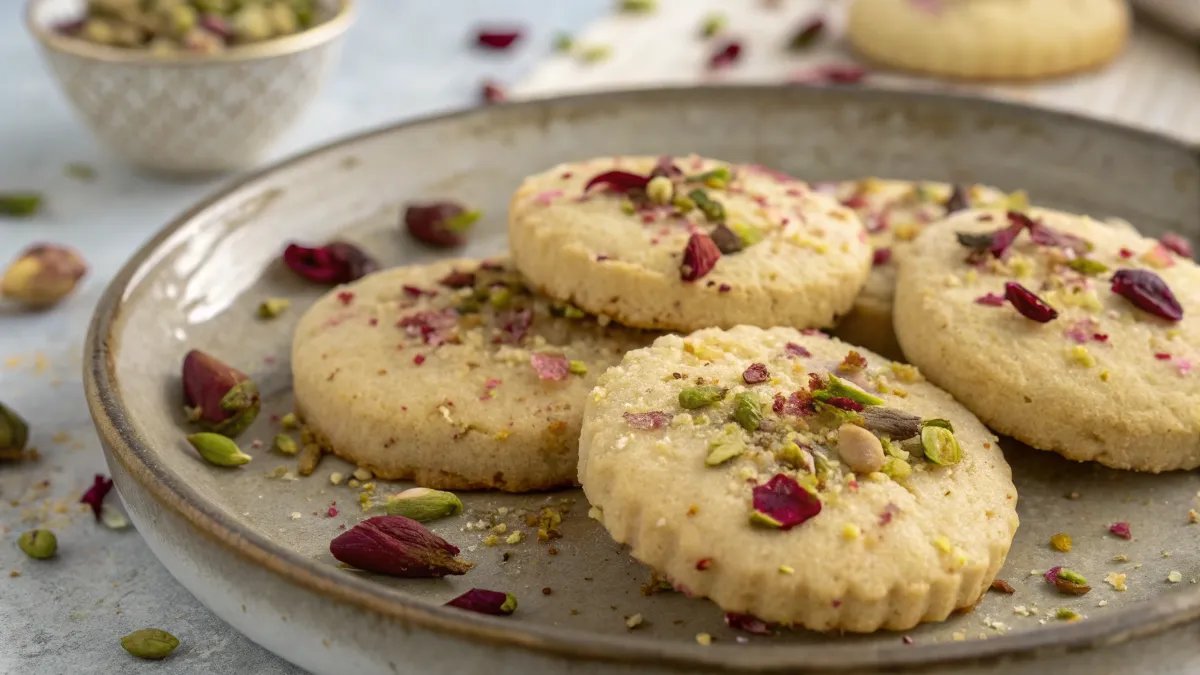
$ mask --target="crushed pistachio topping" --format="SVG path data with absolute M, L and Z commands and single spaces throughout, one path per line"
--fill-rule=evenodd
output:
M 1117 591 L 1127 591 L 1126 580 L 1127 576 L 1123 573 L 1111 572 L 1106 575 L 1104 581 L 1107 583 Z
M 1070 608 L 1060 607 L 1055 613 L 1055 618 L 1062 621 L 1073 622 L 1081 620 L 1084 617 L 1076 611 Z
M 782 565 L 779 567 L 779 571 L 781 574 L 790 575 L 794 574 L 795 570 L 792 566 L 788 565 Z
M 568 372 L 572 374 L 581 375 L 585 375 L 588 371 L 587 365 L 583 361 L 577 360 L 570 360 L 568 363 Z
M 709 442 L 709 453 L 704 463 L 710 467 L 718 466 L 744 453 L 746 449 L 746 444 L 741 428 L 736 424 L 726 424 L 720 433 Z
M 753 432 L 758 429 L 762 420 L 761 403 L 757 395 L 751 392 L 743 392 L 736 395 L 734 401 L 734 419 L 747 431 Z
M 957 464 L 961 460 L 962 450 L 953 433 L 948 429 L 938 426 L 927 425 L 921 431 L 921 446 L 926 459 L 936 464 L 945 466 Z
M 706 16 L 701 23 L 700 33 L 702 37 L 711 37 L 716 35 L 722 31 L 728 23 L 728 19 L 725 15 L 717 13 L 713 13 Z
M 1182 573 L 1176 570 L 1173 570 L 1169 572 L 1166 580 L 1170 583 L 1179 583 L 1182 579 Z
M 1070 360 L 1084 367 L 1094 367 L 1097 363 L 1095 358 L 1084 345 L 1074 345 L 1068 352 Z
M 680 406 L 686 409 L 696 409 L 711 405 L 723 399 L 727 390 L 720 387 L 709 385 L 704 386 L 688 387 L 680 391 L 678 398 Z
M 1072 543 L 1070 535 L 1065 533 L 1060 533 L 1052 536 L 1050 540 L 1051 546 L 1056 550 L 1062 552 L 1070 552 L 1072 547 Z
M 258 309 L 258 317 L 265 319 L 273 319 L 279 316 L 290 307 L 290 300 L 283 298 L 271 298 L 262 302 Z

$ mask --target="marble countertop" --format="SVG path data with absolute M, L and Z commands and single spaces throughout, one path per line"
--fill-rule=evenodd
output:
M 136 172 L 99 148 L 74 117 L 17 16 L 18 2 L 0 2 L 0 63 L 4 63 L 0 103 L 0 188 L 43 191 L 47 200 L 45 212 L 30 220 L 0 220 L 0 259 L 4 265 L 28 244 L 45 239 L 77 247 L 92 267 L 89 275 L 73 297 L 48 313 L 23 313 L 0 303 L 0 399 L 27 418 L 42 459 L 35 463 L 0 465 L 0 674 L 220 673 L 291 674 L 302 671 L 250 642 L 210 613 L 168 574 L 134 530 L 112 531 L 97 523 L 76 503 L 95 473 L 107 473 L 81 389 L 81 351 L 91 312 L 109 280 L 135 249 L 177 214 L 231 178 L 182 183 Z M 607 0 L 507 0 L 448 0 L 398 3 L 393 0 L 359 0 L 359 18 L 347 37 L 343 59 L 314 108 L 273 154 L 272 160 L 344 135 L 416 115 L 476 104 L 483 77 L 514 83 L 550 51 L 552 36 L 559 31 L 575 32 L 610 9 Z M 170 630 L 184 644 L 165 662 L 141 662 L 124 653 L 118 639 L 131 631 L 152 626 Z M 473 24 L 489 20 L 518 23 L 529 31 L 510 52 L 483 54 L 468 47 Z M 51 525 L 60 540 L 58 558 L 45 562 L 30 560 L 14 545 L 20 532 L 39 523 Z M 97 169 L 97 178 L 88 184 L 67 176 L 64 169 L 69 163 L 84 163 Z
M 108 281 L 129 255 L 171 218 L 233 177 L 187 182 L 137 173 L 100 149 L 73 116 L 16 15 L 18 2 L 12 1 L 0 19 L 0 62 L 5 63 L 0 107 L 0 189 L 34 189 L 47 195 L 46 211 L 29 220 L 0 220 L 0 265 L 31 242 L 49 240 L 76 246 L 92 268 L 76 295 L 50 312 L 26 314 L 0 303 L 0 399 L 28 418 L 41 461 L 0 467 L 0 673 L 301 673 L 298 669 L 253 644 L 211 614 L 167 573 L 134 530 L 114 531 L 101 526 L 77 501 L 96 473 L 107 473 L 81 390 L 81 350 L 91 311 Z M 271 156 L 273 160 L 343 135 L 420 114 L 476 104 L 483 77 L 514 85 L 518 94 L 532 97 L 569 89 L 695 82 L 710 79 L 696 64 L 703 56 L 689 28 L 703 13 L 720 7 L 735 12 L 731 0 L 663 0 L 663 11 L 638 23 L 611 14 L 611 0 L 544 0 L 404 2 L 393 0 L 359 0 L 359 19 L 347 38 L 342 62 L 314 108 Z M 1152 29 L 1141 28 L 1130 52 L 1109 71 L 1044 86 L 984 90 L 980 92 L 1091 112 L 1191 138 L 1200 137 L 1200 115 L 1190 103 L 1200 91 L 1200 80 L 1190 48 Z M 799 65 L 845 58 L 835 46 L 802 57 L 771 55 L 755 46 L 737 72 L 723 74 L 719 80 L 779 81 Z M 177 635 L 184 644 L 164 662 L 138 662 L 118 645 L 121 635 L 145 627 L 161 627 Z M 809 11 L 819 0 L 799 0 L 785 7 L 787 21 L 750 11 L 735 13 L 734 28 L 758 45 L 780 40 L 793 18 Z M 552 36 L 560 30 L 623 48 L 611 61 L 589 66 L 550 56 Z M 501 54 L 482 54 L 468 47 L 472 25 L 489 20 L 518 23 L 530 30 L 517 48 Z M 59 556 L 48 562 L 28 560 L 14 545 L 19 532 L 39 524 L 50 526 L 59 535 Z M 1178 655 L 1177 641 L 1152 641 L 1123 661 L 1146 673 L 1143 657 L 1156 652 L 1157 674 L 1192 672 L 1196 664 L 1167 667 L 1168 652 Z M 96 180 L 84 183 L 64 172 L 70 163 L 85 163 L 97 169 Z M 903 86 L 901 78 L 883 78 L 886 86 Z M 738 0 L 737 5 L 758 5 L 760 0 Z

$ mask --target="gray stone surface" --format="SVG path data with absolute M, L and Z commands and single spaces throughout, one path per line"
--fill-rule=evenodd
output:
M 301 672 L 232 631 L 171 578 L 134 530 L 112 531 L 94 522 L 77 501 L 95 473 L 107 473 L 87 411 L 80 383 L 82 345 L 91 312 L 107 282 L 134 250 L 172 217 L 232 177 L 190 182 L 166 180 L 129 169 L 98 147 L 75 118 L 42 63 L 33 40 L 26 35 L 17 0 L 0 0 L 0 190 L 31 189 L 47 194 L 46 212 L 28 220 L 0 220 L 0 264 L 5 264 L 29 243 L 45 240 L 68 243 L 80 249 L 92 271 L 76 295 L 50 312 L 31 314 L 0 304 L 0 399 L 28 418 L 42 461 L 23 465 L 0 465 L 0 674 L 129 673 L 250 673 L 269 675 Z M 273 155 L 280 158 L 327 140 L 414 115 L 475 104 L 483 77 L 513 82 L 550 51 L 552 36 L 559 30 L 574 32 L 609 9 L 606 0 L 545 0 L 402 2 L 395 0 L 359 0 L 359 19 L 348 35 L 343 60 L 317 104 Z M 166 662 L 138 662 L 120 649 L 119 637 L 150 625 L 170 630 L 183 644 Z M 484 54 L 470 48 L 473 25 L 486 20 L 513 22 L 530 30 L 511 52 Z M 20 532 L 40 524 L 52 527 L 60 539 L 59 556 L 51 561 L 28 560 L 15 546 Z M 88 184 L 66 176 L 63 168 L 74 161 L 96 167 L 98 179 Z

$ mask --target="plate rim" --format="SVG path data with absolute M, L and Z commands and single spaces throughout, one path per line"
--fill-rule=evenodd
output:
M 1072 113 L 950 92 L 895 90 L 869 87 L 831 88 L 821 86 L 744 84 L 625 89 L 532 99 L 424 115 L 342 136 L 234 179 L 176 217 L 140 247 L 112 278 L 96 306 L 85 341 L 83 373 L 86 400 L 109 462 L 117 461 L 149 496 L 185 521 L 200 535 L 299 588 L 331 600 L 465 642 L 529 650 L 544 656 L 620 664 L 652 663 L 663 667 L 728 671 L 750 669 L 759 672 L 831 672 L 878 668 L 903 671 L 987 662 L 1000 657 L 1031 659 L 1042 653 L 1086 650 L 1156 634 L 1200 618 L 1200 588 L 1188 589 L 1168 599 L 1154 598 L 1139 602 L 1118 613 L 1071 624 L 1002 635 L 983 641 L 921 643 L 909 646 L 901 643 L 788 645 L 701 645 L 595 633 L 581 629 L 522 623 L 432 605 L 289 550 L 244 527 L 155 459 L 155 451 L 133 428 L 115 371 L 116 333 L 127 292 L 141 280 L 143 266 L 154 261 L 161 247 L 201 214 L 240 191 L 285 170 L 378 136 L 457 119 L 486 118 L 504 110 L 535 115 L 563 105 L 640 103 L 661 98 L 738 99 L 753 97 L 802 101 L 808 96 L 887 97 L 951 106 L 975 106 L 1011 116 L 1025 115 L 1074 126 L 1080 125 L 1150 143 L 1171 146 L 1197 158 L 1197 148 L 1186 141 L 1157 132 Z

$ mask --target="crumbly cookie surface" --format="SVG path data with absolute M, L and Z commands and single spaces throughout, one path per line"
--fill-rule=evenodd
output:
M 822 630 L 908 629 L 920 622 L 944 620 L 954 609 L 976 603 L 1002 565 L 1018 523 L 1011 474 L 993 435 L 949 395 L 922 380 L 918 371 L 816 333 L 740 326 L 729 330 L 705 329 L 684 337 L 669 334 L 630 354 L 600 379 L 587 404 L 580 442 L 580 479 L 596 516 L 618 542 L 628 544 L 636 558 L 665 574 L 684 592 L 712 599 L 726 611 Z
M 512 492 L 575 484 L 578 438 L 584 399 L 599 376 L 628 350 L 648 344 L 655 335 L 599 321 L 574 307 L 556 304 L 531 293 L 506 261 L 448 260 L 431 264 L 386 270 L 330 292 L 310 308 L 299 324 L 293 343 L 292 360 L 296 409 L 327 449 L 388 479 L 412 479 L 424 486 L 448 489 L 496 488 Z
M 1129 9 L 1123 0 L 1064 0 L 1056 3 L 1037 0 L 854 0 L 848 11 L 848 38 L 856 50 L 875 61 L 897 68 L 944 76 L 971 79 L 1024 79 L 1049 77 L 1096 67 L 1114 58 L 1126 44 L 1130 27 Z
M 796 179 L 761 167 L 736 165 L 693 156 L 673 158 L 613 157 L 560 165 L 524 181 L 510 204 L 510 249 L 517 268 L 539 292 L 630 326 L 686 331 L 712 326 L 730 327 L 737 324 L 827 327 L 850 308 L 869 271 L 872 252 L 855 213 Z M 613 172 L 625 173 L 617 183 L 595 180 Z
M 892 326 L 892 308 L 898 259 L 906 253 L 912 240 L 930 223 L 944 218 L 948 212 L 976 206 L 1011 203 L 1026 205 L 1026 196 L 1021 192 L 1008 195 L 997 189 L 982 185 L 953 186 L 946 183 L 867 179 L 817 185 L 818 189 L 834 196 L 844 205 L 855 210 L 867 230 L 874 253 L 871 273 L 851 312 L 840 320 L 833 334 L 846 341 L 865 347 L 892 359 L 903 359 Z
M 929 228 L 901 261 L 895 307 L 895 330 L 907 358 L 994 429 L 1040 449 L 1054 451 L 1074 460 L 1093 460 L 1114 468 L 1156 471 L 1200 467 L 1200 360 L 1200 274 L 1194 261 L 1171 250 L 1187 251 L 1185 243 L 1164 238 L 1162 242 L 1082 216 L 1033 208 L 1025 214 L 995 210 L 967 210 Z

